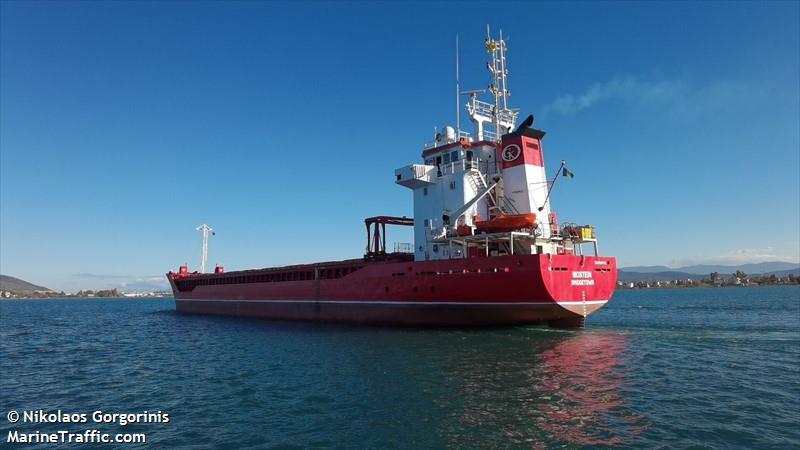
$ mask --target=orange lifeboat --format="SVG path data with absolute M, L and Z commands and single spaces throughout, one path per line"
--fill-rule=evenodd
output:
M 457 228 L 457 236 L 469 236 L 473 234 L 472 229 L 472 228 L 466 225 L 458 225 Z
M 501 232 L 505 232 L 534 227 L 536 220 L 536 215 L 532 213 L 527 214 L 505 215 L 500 215 L 491 220 L 483 221 L 476 221 L 475 224 L 477 231 L 490 233 Z

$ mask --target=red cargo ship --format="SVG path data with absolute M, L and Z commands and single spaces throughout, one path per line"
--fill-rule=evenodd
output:
M 612 296 L 617 280 L 616 258 L 598 256 L 594 227 L 566 224 L 560 227 L 550 207 L 550 194 L 559 174 L 571 175 L 564 166 L 564 161 L 552 181 L 546 177 L 542 147 L 543 131 L 534 128 L 532 115 L 517 126 L 519 110 L 509 108 L 505 43 L 501 35 L 498 40 L 487 36 L 486 48 L 492 59 L 487 65 L 493 80 L 487 90 L 459 92 L 470 96 L 464 108 L 475 127 L 474 134 L 462 131 L 458 113 L 455 127 L 446 126 L 422 152 L 424 163 L 407 165 L 395 171 L 395 182 L 414 191 L 414 218 L 382 216 L 366 219 L 367 237 L 366 255 L 359 259 L 230 272 L 218 267 L 213 274 L 204 274 L 208 226 L 197 228 L 204 232 L 203 261 L 200 272 L 189 273 L 187 265 L 167 274 L 179 312 L 300 320 L 333 321 L 377 324 L 478 326 L 546 322 L 555 326 L 582 326 L 586 317 L 604 305 Z M 391 253 L 386 247 L 386 225 L 414 226 L 414 244 L 396 244 Z M 479 101 L 481 94 L 488 94 L 494 102 Z M 591 255 L 583 253 L 585 245 L 590 247 Z

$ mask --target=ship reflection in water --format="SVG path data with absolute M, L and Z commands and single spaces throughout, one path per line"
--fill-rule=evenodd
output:
M 449 436 L 450 446 L 462 447 L 480 435 L 481 440 L 488 438 L 497 446 L 520 445 L 535 447 L 548 447 L 554 445 L 603 446 L 625 445 L 650 426 L 649 421 L 626 405 L 624 394 L 626 379 L 626 354 L 627 336 L 618 333 L 582 331 L 577 333 L 547 333 L 534 339 L 533 346 L 526 342 L 527 352 L 518 351 L 520 342 L 513 342 L 514 351 L 498 352 L 473 368 L 481 367 L 488 371 L 470 372 L 459 393 L 465 404 L 464 415 L 459 418 L 460 425 L 450 424 L 462 430 L 443 430 Z M 501 360 L 500 356 L 519 355 L 520 360 Z M 474 431 L 476 435 L 463 435 L 464 428 Z
M 559 343 L 541 353 L 540 364 L 533 372 L 531 378 L 532 387 L 546 401 L 539 405 L 543 419 L 538 426 L 558 439 L 581 445 L 622 445 L 649 426 L 644 417 L 636 414 L 627 408 L 619 389 L 625 384 L 626 369 L 621 359 L 626 343 L 625 336 L 612 333 L 582 333 Z

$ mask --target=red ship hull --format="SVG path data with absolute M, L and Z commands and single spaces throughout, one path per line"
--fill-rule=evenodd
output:
M 616 260 L 610 257 L 538 254 L 416 262 L 354 260 L 219 274 L 167 274 L 175 295 L 177 311 L 185 313 L 240 316 L 287 320 L 329 321 L 400 325 L 474 326 L 521 324 L 541 322 L 567 326 L 582 325 L 583 319 L 603 306 L 613 295 L 617 277 Z

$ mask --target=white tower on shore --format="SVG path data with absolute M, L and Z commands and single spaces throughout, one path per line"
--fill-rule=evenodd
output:
M 201 260 L 200 273 L 205 273 L 205 268 L 207 260 L 208 248 L 208 237 L 210 232 L 212 236 L 215 235 L 213 228 L 206 224 L 202 224 L 195 229 L 201 231 L 203 235 L 202 240 L 202 255 Z

